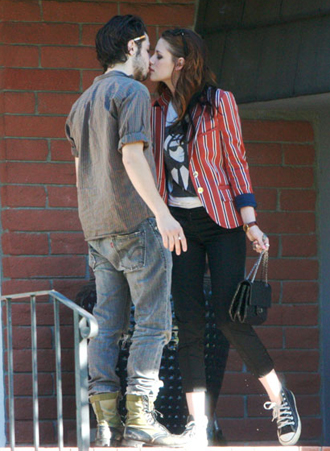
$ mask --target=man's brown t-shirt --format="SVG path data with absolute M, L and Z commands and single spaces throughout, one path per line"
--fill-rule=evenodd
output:
M 131 233 L 143 220 L 154 215 L 150 210 L 134 188 L 127 174 L 122 161 L 121 149 L 125 144 L 144 141 L 144 153 L 155 179 L 155 166 L 151 147 L 150 124 L 150 96 L 146 87 L 120 71 L 112 71 L 95 78 L 93 85 L 85 91 L 73 106 L 66 122 L 66 133 L 72 147 L 72 154 L 79 159 L 77 175 L 78 187 L 78 207 L 80 219 L 86 240 L 90 240 L 116 234 Z

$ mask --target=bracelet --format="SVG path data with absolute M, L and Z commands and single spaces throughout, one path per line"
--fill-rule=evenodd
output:
M 247 223 L 243 225 L 243 229 L 246 234 L 252 226 L 257 225 L 259 224 L 255 221 L 254 221 Z

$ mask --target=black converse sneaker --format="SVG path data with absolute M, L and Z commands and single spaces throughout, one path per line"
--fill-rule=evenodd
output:
M 301 431 L 301 421 L 297 410 L 295 398 L 292 392 L 282 387 L 281 395 L 282 397 L 282 403 L 279 405 L 272 402 L 266 402 L 263 407 L 267 410 L 273 410 L 273 422 L 276 418 L 277 424 L 277 433 L 280 444 L 286 446 L 291 445 L 291 446 L 296 444 L 300 437 Z

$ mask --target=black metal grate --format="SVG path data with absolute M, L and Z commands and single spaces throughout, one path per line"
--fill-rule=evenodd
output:
M 173 313 L 173 328 L 171 341 L 165 346 L 161 363 L 160 374 L 160 379 L 164 382 L 164 387 L 160 389 L 159 395 L 155 404 L 155 408 L 164 416 L 157 419 L 161 422 L 173 433 L 181 433 L 186 425 L 188 412 L 185 397 L 182 391 L 181 377 L 178 360 L 178 331 Z M 207 385 L 210 400 L 215 406 L 222 383 L 229 350 L 229 344 L 227 340 L 220 331 L 216 328 L 211 300 L 212 300 L 211 286 L 209 276 L 205 276 L 204 289 L 206 309 L 205 358 Z M 120 377 L 122 385 L 122 393 L 125 394 L 126 384 L 125 382 L 127 374 L 126 370 L 129 351 L 130 341 L 134 328 L 134 307 L 132 307 L 131 314 L 131 324 L 128 334 L 128 338 L 124 341 L 119 357 L 117 369 L 117 373 Z M 76 301 L 83 307 L 91 313 L 96 302 L 96 295 L 95 282 L 91 281 L 76 295 Z M 124 417 L 126 413 L 123 399 L 120 404 L 120 412 Z

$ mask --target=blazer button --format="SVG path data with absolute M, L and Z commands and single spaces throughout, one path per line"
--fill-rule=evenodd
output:
M 194 170 L 193 175 L 196 179 L 197 178 L 199 174 L 197 173 L 199 172 L 195 171 Z
M 203 193 L 204 189 L 202 187 L 198 187 L 198 193 Z

